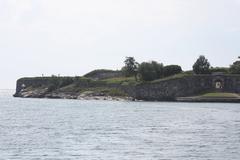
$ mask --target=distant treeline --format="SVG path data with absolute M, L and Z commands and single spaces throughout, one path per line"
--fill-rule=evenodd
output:
M 151 81 L 171 76 L 177 74 L 178 74 L 183 72 L 181 66 L 177 65 L 168 65 L 164 66 L 163 63 L 161 63 L 154 61 L 147 62 L 143 62 L 140 64 L 136 61 L 134 57 L 126 57 L 125 62 L 124 60 L 125 65 L 122 69 L 122 71 L 126 77 L 134 76 L 136 80 L 145 81 Z M 240 74 L 240 62 L 239 60 L 233 63 L 229 68 L 221 67 L 213 67 L 211 66 L 209 61 L 204 57 L 206 56 L 201 55 L 196 61 L 193 65 L 193 70 L 189 72 L 191 72 L 194 74 L 210 74 L 216 72 L 220 72 L 228 74 Z

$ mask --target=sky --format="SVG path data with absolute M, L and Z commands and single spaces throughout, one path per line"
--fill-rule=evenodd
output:
M 59 74 L 65 76 L 71 76 L 82 75 L 94 69 L 121 69 L 124 60 L 126 56 L 133 56 L 139 62 L 154 60 L 162 63 L 166 65 L 171 64 L 180 64 L 184 70 L 190 70 L 199 55 L 205 55 L 213 66 L 221 66 L 226 67 L 233 63 L 240 54 L 240 0 L 100 0 L 0 0 L 0 88 L 5 89 L 14 89 L 17 78 L 25 77 L 40 76 L 43 74 L 47 76 Z

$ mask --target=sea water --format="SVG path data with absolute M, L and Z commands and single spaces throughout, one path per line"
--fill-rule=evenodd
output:
M 132 102 L 98 101 L 64 100 L 42 99 L 30 99 L 12 98 L 13 90 L 2 90 L 0 93 L 0 160 L 10 159 L 23 160 L 76 160 L 164 160 L 240 160 L 240 104 L 216 103 L 178 103 L 156 102 Z

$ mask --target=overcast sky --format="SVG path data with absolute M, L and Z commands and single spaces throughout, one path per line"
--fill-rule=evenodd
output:
M 0 84 L 0 88 L 15 88 L 15 82 L 18 78 L 23 77 L 47 75 L 57 74 L 74 76 L 83 74 L 97 68 L 120 69 L 123 64 L 125 56 L 134 56 L 138 62 L 154 60 L 167 64 L 179 64 L 186 70 L 191 69 L 192 65 L 198 56 L 202 54 L 206 56 L 213 66 L 229 66 L 240 54 L 240 0 L 0 0 L 0 71 L 1 75 Z

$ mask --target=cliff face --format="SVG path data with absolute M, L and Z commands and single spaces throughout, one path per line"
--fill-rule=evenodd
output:
M 219 92 L 225 92 L 240 93 L 240 75 L 194 75 L 190 76 L 185 76 L 180 78 L 176 78 L 156 81 L 147 83 L 142 83 L 135 85 L 111 84 L 96 80 L 82 79 L 78 80 L 66 85 L 49 91 L 49 87 L 54 80 L 50 78 L 25 78 L 17 80 L 16 97 L 31 97 L 44 98 L 42 97 L 51 98 L 62 98 L 83 99 L 87 95 L 88 97 L 95 96 L 101 97 L 108 96 L 115 97 L 113 96 L 129 97 L 140 100 L 157 101 L 175 100 L 178 97 L 192 96 L 200 94 L 206 92 L 218 91 Z
M 22 94 L 26 88 L 29 88 L 30 90 L 30 86 L 32 89 L 37 89 L 38 87 L 38 89 L 44 86 L 49 86 L 47 85 L 51 83 L 50 82 L 49 78 L 42 78 L 38 77 L 40 78 L 22 78 L 18 80 L 17 79 L 16 92 L 14 95 L 16 97 L 22 97 Z

